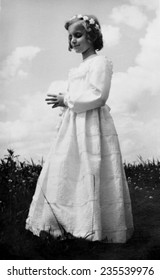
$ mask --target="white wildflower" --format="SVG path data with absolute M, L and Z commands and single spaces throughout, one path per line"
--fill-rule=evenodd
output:
M 95 20 L 92 18 L 89 20 L 90 24 L 95 24 Z
M 89 20 L 88 16 L 83 16 L 83 19 L 86 20 L 84 21 Z

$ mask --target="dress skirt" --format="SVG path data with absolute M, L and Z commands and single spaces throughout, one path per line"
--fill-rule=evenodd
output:
M 93 241 L 98 240 L 103 240 L 110 243 L 124 243 L 131 237 L 133 230 L 133 223 L 130 197 L 127 183 L 124 171 L 119 143 L 117 133 L 111 116 L 109 107 L 106 105 L 102 107 L 77 114 L 68 108 L 64 109 L 54 145 L 52 146 L 46 161 L 42 169 L 31 204 L 26 224 L 26 228 L 39 236 L 41 231 L 46 231 L 55 237 L 62 236 L 62 229 L 76 237 L 86 238 Z

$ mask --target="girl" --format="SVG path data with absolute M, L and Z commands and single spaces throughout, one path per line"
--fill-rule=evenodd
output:
M 121 154 L 117 134 L 110 113 L 110 109 L 106 103 L 109 93 L 111 83 L 112 71 L 112 64 L 106 57 L 97 55 L 97 51 L 101 50 L 103 46 L 102 34 L 100 24 L 95 16 L 77 15 L 66 22 L 65 26 L 69 35 L 69 50 L 74 49 L 76 53 L 82 54 L 82 61 L 79 67 L 69 71 L 68 88 L 66 94 L 48 94 L 47 103 L 52 105 L 53 108 L 60 106 L 64 107 L 60 126 L 58 131 L 55 145 L 51 149 L 49 155 L 41 172 L 33 198 L 25 227 L 34 233 L 39 236 L 41 231 L 45 231 L 56 237 L 64 238 L 64 232 L 77 237 L 87 238 L 93 241 L 99 240 L 122 243 L 127 241 L 131 236 L 133 231 L 133 227 L 130 198 L 122 162 Z

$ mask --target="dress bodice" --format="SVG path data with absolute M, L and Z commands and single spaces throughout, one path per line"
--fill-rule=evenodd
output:
M 82 112 L 100 107 L 104 105 L 108 97 L 111 83 L 112 71 L 112 63 L 106 58 L 108 57 L 95 55 L 87 59 L 80 64 L 78 68 L 73 68 L 69 71 L 68 82 L 68 91 L 65 97 L 65 104 L 76 113 Z

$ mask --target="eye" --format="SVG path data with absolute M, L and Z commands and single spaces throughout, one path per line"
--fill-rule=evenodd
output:
M 73 34 L 69 34 L 68 39 L 69 37 L 69 41 L 71 41 L 73 37 L 76 38 L 81 38 L 83 34 L 81 34 L 83 33 L 78 31 Z
M 80 38 L 82 35 L 82 33 L 80 32 L 76 32 L 75 35 L 76 38 Z

